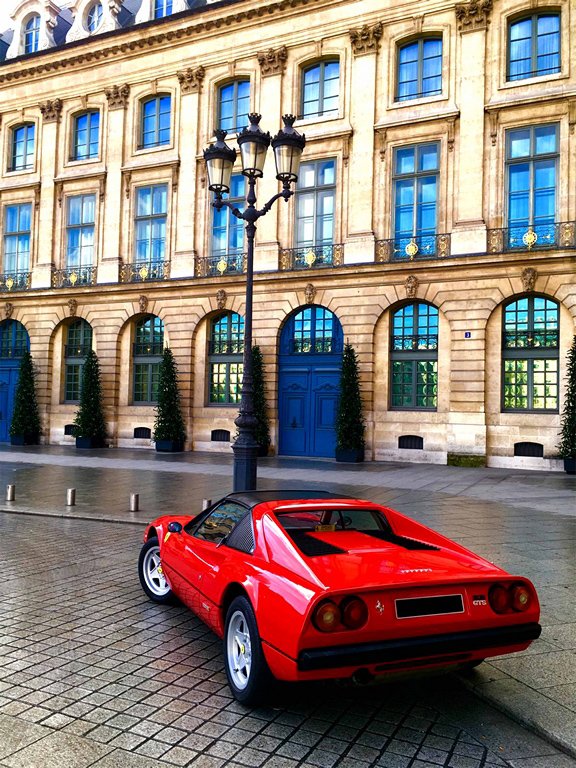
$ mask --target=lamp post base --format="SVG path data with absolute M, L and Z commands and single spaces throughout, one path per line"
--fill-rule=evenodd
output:
M 257 489 L 257 458 L 259 447 L 255 441 L 250 441 L 250 444 L 246 444 L 238 445 L 237 441 L 231 446 L 234 454 L 233 481 L 233 492 L 253 491 Z

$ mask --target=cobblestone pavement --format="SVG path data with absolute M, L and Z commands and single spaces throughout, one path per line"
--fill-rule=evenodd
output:
M 453 676 L 360 688 L 331 684 L 287 687 L 275 696 L 270 709 L 246 709 L 232 699 L 225 681 L 219 641 L 185 607 L 151 604 L 142 593 L 134 570 L 142 535 L 139 526 L 0 513 L 0 540 L 2 544 L 2 578 L 0 590 L 0 768 L 153 768 L 166 765 L 205 768 L 295 768 L 303 765 L 312 768 L 397 768 L 509 766 L 516 768 L 567 768 L 576 762 L 478 700 Z

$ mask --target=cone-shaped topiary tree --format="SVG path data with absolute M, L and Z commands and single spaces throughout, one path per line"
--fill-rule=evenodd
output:
M 103 409 L 99 360 L 94 350 L 89 350 L 83 367 L 79 408 L 74 420 L 74 431 L 77 447 L 88 448 L 103 447 L 106 436 L 106 427 Z
M 29 351 L 24 351 L 21 361 L 18 381 L 15 393 L 14 409 L 10 428 L 11 444 L 16 445 L 38 444 L 40 433 L 40 420 L 35 387 L 35 373 L 33 360 Z
M 341 461 L 351 461 L 358 462 L 364 460 L 364 438 L 365 424 L 363 414 L 363 407 L 360 390 L 360 382 L 358 360 L 355 350 L 350 343 L 346 343 L 344 348 L 340 382 L 340 393 L 336 417 L 336 460 Z
M 254 414 L 257 420 L 254 436 L 259 446 L 259 452 L 261 456 L 266 456 L 271 442 L 270 436 L 269 423 L 266 406 L 265 389 L 265 371 L 262 353 L 260 347 L 256 345 L 252 349 L 253 396 Z
M 566 471 L 571 474 L 576 474 L 576 334 L 567 355 L 566 385 L 565 394 L 565 398 L 561 421 L 560 441 L 558 447 L 560 455 L 564 460 Z
M 183 451 L 186 434 L 185 425 L 181 410 L 180 397 L 178 387 L 177 366 L 172 352 L 169 348 L 165 348 L 159 370 L 158 400 L 154 428 L 154 437 L 157 451 Z

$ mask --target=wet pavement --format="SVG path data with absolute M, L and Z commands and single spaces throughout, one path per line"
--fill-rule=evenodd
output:
M 399 464 L 341 465 L 270 458 L 260 462 L 259 485 L 266 488 L 303 487 L 331 489 L 371 498 L 398 508 L 514 572 L 529 576 L 536 584 L 542 601 L 543 636 L 525 653 L 489 661 L 471 673 L 362 688 L 331 684 L 284 689 L 269 709 L 249 710 L 232 701 L 225 681 L 219 641 L 183 607 L 154 605 L 146 600 L 136 579 L 135 566 L 144 523 L 160 512 L 198 510 L 203 498 L 217 498 L 230 490 L 230 457 L 189 454 L 165 457 L 142 451 L 104 451 L 93 454 L 58 448 L 31 448 L 16 452 L 0 449 L 0 486 L 16 484 L 16 501 L 0 503 L 0 549 L 3 575 L 0 588 L 0 768 L 80 768 L 84 766 L 142 768 L 168 765 L 286 768 L 294 766 L 346 767 L 501 766 L 556 768 L 576 765 L 576 761 L 551 746 L 549 740 L 576 756 L 576 606 L 572 596 L 576 585 L 576 479 L 560 474 Z M 522 727 L 474 696 L 472 688 L 527 727 Z M 129 493 L 140 493 L 140 512 L 129 513 Z M 77 488 L 77 506 L 66 507 L 66 488 Z

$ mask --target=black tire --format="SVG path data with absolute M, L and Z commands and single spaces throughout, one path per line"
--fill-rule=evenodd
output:
M 272 693 L 274 680 L 263 653 L 262 646 L 253 609 L 249 601 L 242 595 L 233 600 L 227 611 L 223 644 L 226 673 L 229 685 L 234 696 L 240 703 L 250 706 L 259 704 Z
M 157 537 L 151 537 L 143 546 L 140 552 L 138 564 L 138 573 L 141 585 L 147 596 L 152 600 L 158 603 L 165 604 L 173 601 L 173 594 L 168 583 L 163 574 L 161 568 L 159 543 Z

